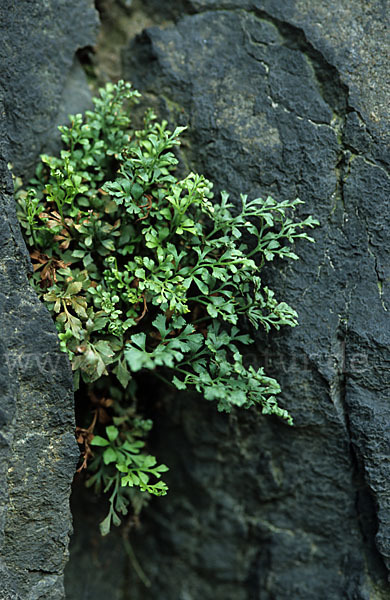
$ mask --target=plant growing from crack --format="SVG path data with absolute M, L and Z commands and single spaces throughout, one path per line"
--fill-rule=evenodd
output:
M 294 222 L 292 215 L 300 200 L 277 202 L 271 198 L 250 200 L 242 194 L 239 207 L 234 206 L 225 192 L 218 201 L 213 200 L 212 183 L 194 172 L 179 181 L 174 174 L 178 161 L 173 152 L 183 128 L 167 131 L 167 122 L 158 123 L 151 109 L 146 112 L 142 129 L 133 129 L 128 112 L 141 95 L 121 80 L 116 85 L 108 84 L 94 100 L 96 110 L 70 117 L 70 126 L 60 128 L 64 148 L 58 157 L 44 155 L 27 192 L 20 186 L 16 193 L 20 219 L 33 263 L 32 283 L 54 317 L 62 350 L 68 354 L 74 373 L 75 389 L 81 389 L 94 411 L 91 425 L 77 427 L 77 438 L 83 448 L 82 468 L 89 467 L 88 485 L 109 494 L 109 513 L 100 526 L 104 535 L 127 514 L 130 503 L 137 514 L 148 495 L 166 495 L 167 486 L 161 477 L 168 468 L 147 452 L 147 437 L 153 422 L 142 415 L 136 385 L 145 371 L 180 390 L 193 388 L 206 399 L 216 401 L 219 411 L 258 406 L 263 414 L 274 414 L 292 424 L 292 418 L 276 401 L 281 388 L 276 380 L 266 375 L 263 369 L 245 365 L 244 349 L 254 342 L 244 328 L 296 326 L 297 314 L 287 303 L 278 301 L 273 291 L 264 285 L 260 276 L 263 265 L 277 257 L 298 259 L 291 246 L 297 238 L 313 241 L 304 230 L 318 224 L 312 217 Z

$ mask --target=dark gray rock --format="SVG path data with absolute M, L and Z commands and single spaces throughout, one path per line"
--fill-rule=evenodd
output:
M 316 245 L 298 244 L 299 263 L 276 265 L 265 274 L 270 285 L 300 313 L 300 327 L 267 336 L 260 334 L 253 362 L 264 364 L 283 384 L 283 402 L 295 418 L 295 429 L 253 412 L 221 416 L 199 399 L 176 397 L 160 420 L 155 452 L 172 467 L 170 496 L 153 504 L 139 534 L 133 535 L 133 547 L 153 586 L 145 591 L 134 576 L 122 598 L 167 600 L 230 599 L 368 600 L 390 598 L 388 571 L 390 567 L 389 364 L 389 227 L 388 74 L 384 3 L 378 1 L 367 4 L 296 1 L 230 2 L 201 0 L 187 3 L 189 13 L 168 29 L 151 28 L 138 37 L 124 56 L 124 75 L 158 104 L 161 113 L 173 122 L 190 126 L 182 152 L 183 163 L 213 179 L 216 190 L 227 189 L 235 199 L 243 191 L 251 196 L 271 194 L 280 199 L 298 196 L 306 202 L 300 214 L 314 214 L 322 223 L 315 233 Z M 99 599 L 99 592 L 92 584 L 91 593 Z
M 16 218 L 11 176 L 6 163 L 11 160 L 18 174 L 25 175 L 30 173 L 58 111 L 62 92 L 77 49 L 93 42 L 97 21 L 96 13 L 89 1 L 48 1 L 44 2 L 32 1 L 27 3 L 1 2 L 0 19 L 2 31 L 0 97 L 0 356 L 0 600 L 60 600 L 64 597 L 63 572 L 68 553 L 68 543 L 72 525 L 69 504 L 70 487 L 78 456 L 77 445 L 74 438 L 74 414 L 71 369 L 67 357 L 60 351 L 55 327 L 48 312 L 39 301 L 28 282 L 31 266 Z
M 1 363 L 0 494 L 0 599 L 9 600 L 13 598 L 59 600 L 63 597 L 62 577 L 71 527 L 69 504 L 70 487 L 78 454 L 73 432 L 74 419 L 71 370 L 67 358 L 60 352 L 56 332 L 50 316 L 28 284 L 29 258 L 21 237 L 15 213 L 11 178 L 3 158 L 0 163 L 1 199 L 0 233 L 2 242 L 0 249 L 0 304 L 1 326 L 0 345 Z
M 42 152 L 54 155 L 58 155 L 61 148 L 61 141 L 58 126 L 63 125 L 67 125 L 69 121 L 68 116 L 83 112 L 93 109 L 92 95 L 87 80 L 85 72 L 78 58 L 75 56 L 63 88 L 57 114 L 53 123 L 50 134 L 46 137 L 42 148 Z
M 33 169 L 40 154 L 48 138 L 52 135 L 64 87 L 73 63 L 75 52 L 82 47 L 94 44 L 98 25 L 97 13 L 93 7 L 93 0 L 47 0 L 43 3 L 36 0 L 32 0 L 26 4 L 16 3 L 12 0 L 5 0 L 1 3 L 0 12 L 1 34 L 3 42 L 0 51 L 2 70 L 0 85 L 0 95 L 3 99 L 9 145 L 9 158 L 18 174 L 25 174 Z

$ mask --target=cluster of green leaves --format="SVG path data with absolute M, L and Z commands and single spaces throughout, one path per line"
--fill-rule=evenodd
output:
M 28 190 L 18 189 L 19 216 L 34 263 L 33 283 L 55 319 L 63 350 L 68 353 L 75 375 L 76 390 L 82 381 L 89 386 L 106 377 L 112 385 L 134 390 L 138 373 L 149 371 L 181 390 L 194 388 L 208 400 L 217 400 L 219 410 L 258 405 L 264 414 L 275 414 L 292 424 L 291 416 L 275 400 L 281 389 L 276 380 L 266 375 L 262 367 L 246 366 L 243 352 L 253 339 L 242 328 L 296 326 L 297 313 L 263 284 L 260 275 L 263 265 L 277 257 L 298 259 L 291 246 L 299 237 L 311 241 L 305 230 L 317 224 L 311 216 L 296 222 L 292 216 L 300 200 L 277 202 L 271 198 L 249 200 L 242 194 L 239 207 L 233 205 L 225 192 L 219 202 L 212 200 L 212 184 L 201 175 L 191 173 L 180 181 L 174 174 L 178 161 L 173 151 L 184 128 L 167 131 L 167 122 L 158 123 L 152 111 L 146 111 L 142 128 L 134 130 L 128 112 L 140 95 L 122 80 L 101 90 L 93 111 L 71 117 L 70 127 L 60 127 L 64 148 L 58 157 L 44 155 Z M 117 512 L 126 513 L 128 501 L 127 489 L 136 486 L 144 493 L 165 494 L 167 489 L 160 476 L 167 468 L 143 451 L 147 430 L 135 427 L 117 411 L 111 409 L 112 423 L 92 439 L 95 455 L 88 469 L 93 473 L 89 484 L 111 492 L 109 515 L 102 525 L 103 534 L 120 520 Z
M 99 448 L 103 451 L 96 454 L 89 465 L 90 471 L 94 473 L 87 481 L 87 487 L 94 486 L 97 492 L 110 492 L 109 501 L 109 510 L 107 515 L 100 525 L 103 536 L 110 532 L 111 524 L 118 525 L 122 522 L 118 514 L 127 515 L 129 502 L 137 513 L 142 507 L 142 500 L 130 489 L 136 487 L 142 492 L 146 492 L 153 495 L 165 495 L 168 489 L 166 483 L 160 480 L 161 474 L 169 469 L 164 465 L 158 465 L 155 457 L 145 452 L 145 437 L 152 427 L 152 421 L 143 419 L 136 415 L 131 416 L 131 411 L 119 409 L 122 415 L 113 417 L 113 424 L 105 427 L 105 436 L 95 435 L 90 443 L 95 449 Z M 150 480 L 151 476 L 157 481 L 153 484 Z M 115 468 L 108 469 L 110 465 Z

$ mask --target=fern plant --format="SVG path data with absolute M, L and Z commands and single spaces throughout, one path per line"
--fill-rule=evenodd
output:
M 60 128 L 64 145 L 59 157 L 44 155 L 27 190 L 17 181 L 18 212 L 34 267 L 32 283 L 55 320 L 62 349 L 68 354 L 74 373 L 75 390 L 81 388 L 94 414 L 89 426 L 79 422 L 76 436 L 84 451 L 81 468 L 88 467 L 90 476 L 86 484 L 109 494 L 109 513 L 101 525 L 103 535 L 128 512 L 129 504 L 138 512 L 147 495 L 166 495 L 167 487 L 160 477 L 168 469 L 146 451 L 147 437 L 153 423 L 141 415 L 137 398 L 137 380 L 145 371 L 180 390 L 194 389 L 206 399 L 216 401 L 219 410 L 228 412 L 234 407 L 257 407 L 265 414 L 274 414 L 292 425 L 292 417 L 276 402 L 281 386 L 261 368 L 246 365 L 243 352 L 253 342 L 246 330 L 297 325 L 297 313 L 261 281 L 263 263 L 279 258 L 298 259 L 291 247 L 297 238 L 314 241 L 305 231 L 318 223 L 311 217 L 295 221 L 293 215 L 301 200 L 277 202 L 270 197 L 250 200 L 242 194 L 236 207 L 223 192 L 219 201 L 213 199 L 211 182 L 194 172 L 179 181 L 174 174 L 178 161 L 173 151 L 184 128 L 168 131 L 166 122 L 159 123 L 151 110 L 146 112 L 142 129 L 133 129 L 129 114 L 141 95 L 121 80 L 116 85 L 108 84 L 94 100 L 96 110 L 70 117 L 70 125 Z

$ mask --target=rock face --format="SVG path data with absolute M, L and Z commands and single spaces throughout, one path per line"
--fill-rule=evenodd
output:
M 312 214 L 320 220 L 315 247 L 301 242 L 297 248 L 301 261 L 276 265 L 264 274 L 269 284 L 300 313 L 300 327 L 267 336 L 260 333 L 251 360 L 264 365 L 283 385 L 283 401 L 296 420 L 294 429 L 254 411 L 223 415 L 197 397 L 167 397 L 154 440 L 156 455 L 171 466 L 169 497 L 154 502 L 144 516 L 141 528 L 132 535 L 129 556 L 118 533 L 102 541 L 89 532 L 97 523 L 83 497 L 74 505 L 78 516 L 73 558 L 68 570 L 67 600 L 92 597 L 96 600 L 385 600 L 390 598 L 389 389 L 389 212 L 390 180 L 387 17 L 385 2 L 289 0 L 166 0 L 163 13 L 177 18 L 176 26 L 149 29 L 136 39 L 124 57 L 124 76 L 134 82 L 174 124 L 189 125 L 181 160 L 187 168 L 200 171 L 238 200 L 240 193 L 304 199 L 301 214 Z M 50 0 L 19 3 L 3 0 L 0 10 L 2 28 L 0 96 L 1 127 L 0 166 L 0 353 L 0 600 L 62 600 L 62 576 L 70 528 L 68 497 L 76 459 L 70 367 L 59 350 L 54 325 L 28 285 L 29 262 L 16 220 L 6 162 L 10 159 L 19 174 L 29 174 L 41 149 L 48 147 L 61 104 L 68 107 L 63 89 L 83 77 L 73 58 L 77 48 L 93 43 L 97 15 L 88 0 Z M 148 11 L 161 10 L 161 1 L 147 0 Z M 64 110 L 81 110 L 88 99 L 82 91 L 79 104 Z
M 53 125 L 56 121 L 62 94 L 71 69 L 75 53 L 79 48 L 94 44 L 98 23 L 97 13 L 93 7 L 93 0 L 45 0 L 44 3 L 34 0 L 25 5 L 8 0 L 1 2 L 0 12 L 3 44 L 0 52 L 2 68 L 0 91 L 7 123 L 6 131 L 9 142 L 9 158 L 17 173 L 25 174 L 34 168 L 38 156 L 53 133 Z M 85 106 L 78 104 L 69 104 L 69 110 L 84 110 Z
M 371 600 L 390 598 L 388 575 L 390 567 L 389 359 L 389 247 L 390 213 L 388 78 L 385 5 L 382 1 L 362 2 L 265 1 L 200 0 L 187 3 L 175 27 L 149 29 L 136 39 L 124 57 L 124 75 L 149 96 L 160 98 L 160 112 L 175 124 L 188 124 L 187 142 L 182 151 L 184 164 L 214 180 L 216 190 L 227 189 L 236 200 L 241 192 L 254 196 L 270 194 L 280 199 L 299 197 L 305 201 L 300 214 L 313 214 L 322 223 L 315 233 L 316 245 L 298 244 L 299 262 L 278 265 L 265 273 L 268 283 L 300 314 L 300 327 L 266 337 L 259 334 L 254 361 L 264 363 L 282 384 L 284 404 L 296 419 L 294 429 L 254 412 L 223 417 L 199 399 L 175 399 L 161 419 L 155 451 L 172 467 L 170 497 L 155 503 L 146 517 L 144 527 L 133 539 L 134 550 L 152 584 L 147 591 L 135 578 L 119 598 L 173 600 L 299 600 Z
M 16 218 L 11 178 L 6 162 L 11 161 L 19 174 L 30 173 L 56 117 L 62 93 L 76 50 L 92 42 L 97 22 L 96 14 L 90 2 L 77 0 L 64 2 L 34 0 L 28 3 L 2 2 L 0 13 L 2 30 L 0 97 L 1 116 L 0 175 L 0 391 L 0 600 L 60 600 L 64 597 L 63 572 L 71 529 L 69 494 L 78 454 L 74 436 L 74 416 L 71 369 L 67 358 L 59 349 L 57 334 L 49 313 L 39 301 L 28 282 L 31 266 Z

